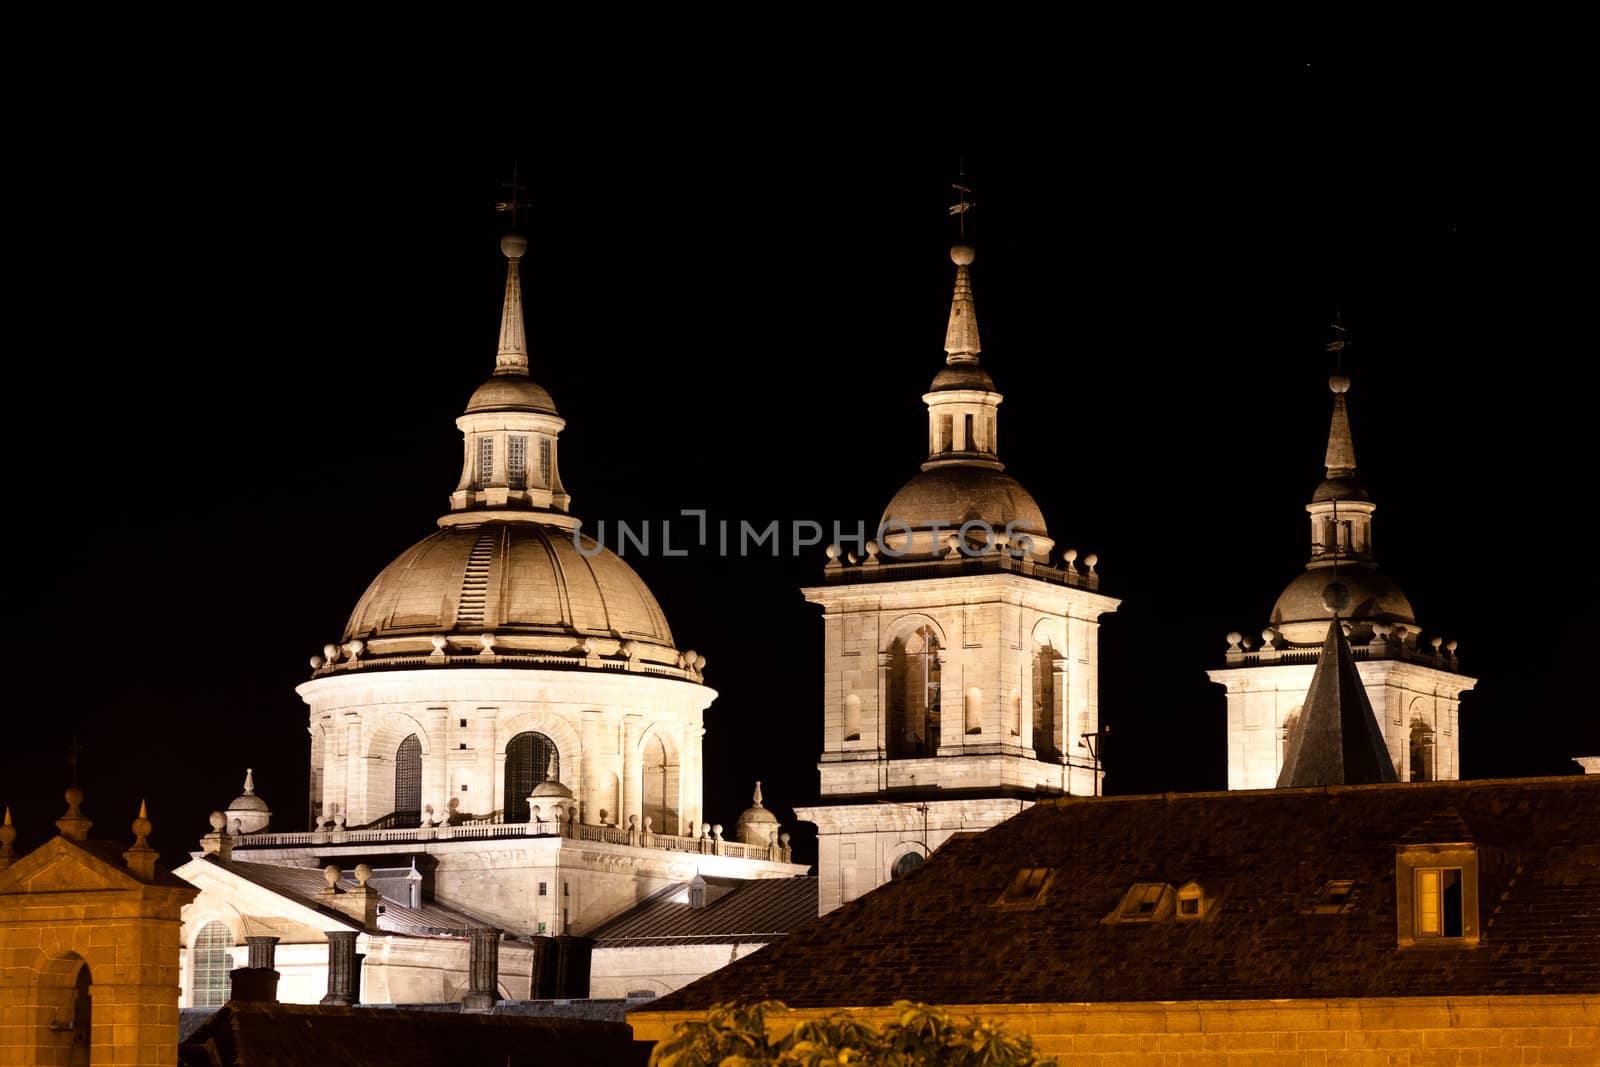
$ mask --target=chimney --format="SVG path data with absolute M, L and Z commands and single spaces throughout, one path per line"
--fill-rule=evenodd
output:
M 326 932 L 328 947 L 328 980 L 327 993 L 320 1002 L 324 1006 L 351 1006 L 359 1002 L 359 970 L 362 957 L 356 952 L 358 932 L 351 930 Z
M 568 935 L 557 935 L 556 940 L 556 988 L 553 993 L 557 998 L 576 999 L 585 999 L 589 997 L 591 959 L 593 939 Z
M 462 1000 L 462 1012 L 467 1013 L 491 1013 L 498 999 L 498 976 L 500 929 L 481 927 L 469 930 L 470 953 L 469 962 L 469 991 Z
M 246 967 L 234 969 L 230 974 L 231 985 L 230 1000 L 244 1002 L 275 1003 L 277 999 L 277 988 L 280 976 L 274 968 L 274 947 L 279 938 L 271 936 L 249 936 L 245 938 L 248 949 L 248 963 Z
M 530 968 L 531 979 L 529 999 L 548 999 L 557 996 L 556 988 L 556 968 L 557 954 L 555 938 L 547 935 L 536 935 L 531 938 L 532 958 Z

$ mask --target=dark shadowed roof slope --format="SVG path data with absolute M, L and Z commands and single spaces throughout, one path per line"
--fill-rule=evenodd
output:
M 180 1047 L 181 1067 L 245 1067 L 259 1064 L 274 1067 L 329 1067 L 333 1065 L 381 1064 L 386 1067 L 492 1064 L 496 1067 L 643 1067 L 648 1058 L 649 1044 L 634 1041 L 626 1024 L 510 1015 L 465 1015 L 456 1013 L 233 1002 L 223 1008 Z
M 358 919 L 319 905 L 317 898 L 319 893 L 326 885 L 322 870 L 314 868 L 298 868 L 220 859 L 212 854 L 207 861 L 246 880 L 278 893 L 305 906 L 337 918 L 353 928 L 362 928 Z M 464 937 L 473 927 L 487 927 L 495 924 L 434 902 L 425 902 L 418 908 L 413 908 L 385 896 L 381 902 L 383 910 L 371 932 L 397 933 L 418 936 Z M 358 882 L 342 877 L 337 886 L 347 891 L 357 888 Z
M 785 878 L 741 880 L 705 878 L 712 888 L 725 890 L 721 895 L 708 894 L 708 904 L 700 909 L 678 901 L 690 883 L 676 883 L 590 932 L 597 948 L 735 941 L 750 942 L 775 940 L 817 918 L 818 903 L 817 879 L 813 877 Z
M 882 1005 L 904 998 L 944 1004 L 1025 1003 L 1600 992 L 1600 777 L 1565 778 L 1379 785 L 1121 798 L 1064 798 L 1039 804 L 986 833 L 956 836 L 914 873 L 855 900 L 788 936 L 654 1003 L 650 1012 L 694 1010 L 719 1001 L 776 998 L 793 1006 Z M 1412 831 L 1438 830 L 1453 844 L 1467 835 L 1480 850 L 1482 943 L 1397 947 L 1396 848 L 1420 843 Z M 1199 920 L 1117 921 L 1138 883 L 1184 887 L 1194 881 L 1204 893 L 1206 910 Z M 1325 894 L 1334 881 L 1353 883 L 1333 907 Z

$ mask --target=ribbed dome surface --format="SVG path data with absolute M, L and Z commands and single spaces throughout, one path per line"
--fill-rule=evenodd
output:
M 673 647 L 673 639 L 663 612 L 645 584 L 625 561 L 587 537 L 580 537 L 581 553 L 571 530 L 537 523 L 496 522 L 443 528 L 404 552 L 373 581 L 353 612 L 344 634 L 345 641 L 395 635 L 490 632 L 622 637 Z
M 880 522 L 880 529 L 892 520 L 915 529 L 925 529 L 936 523 L 952 531 L 972 519 L 982 520 L 1000 534 L 1011 521 L 1041 536 L 1048 534 L 1042 513 L 1033 498 L 1016 479 L 1002 471 L 980 466 L 953 465 L 938 467 L 921 472 L 904 485 L 891 500 Z

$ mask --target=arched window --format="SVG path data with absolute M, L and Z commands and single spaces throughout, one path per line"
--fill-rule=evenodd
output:
M 559 753 L 551 739 L 540 733 L 529 731 L 517 735 L 508 742 L 505 753 L 503 820 L 508 823 L 523 823 L 528 821 L 530 813 L 528 797 L 534 787 L 553 771 L 559 778 Z
M 939 640 L 931 626 L 924 626 L 904 639 L 896 641 L 891 650 L 889 680 L 889 754 L 891 758 L 917 758 L 935 755 L 940 737 L 941 665 Z
M 233 962 L 230 950 L 235 941 L 228 924 L 213 920 L 200 928 L 190 952 L 191 1007 L 221 1007 L 230 997 Z
M 1410 780 L 1414 782 L 1434 781 L 1435 777 L 1434 768 L 1434 732 L 1422 719 L 1415 719 L 1411 724 L 1409 754 Z
M 394 800 L 395 827 L 415 827 L 420 822 L 422 781 L 422 756 L 420 740 L 413 734 L 406 737 L 398 747 L 395 759 Z
M 679 768 L 660 737 L 653 735 L 646 740 L 642 763 L 642 790 L 643 816 L 651 819 L 651 832 L 658 834 L 678 835 L 684 830 L 680 822 L 678 786 Z
M 1036 646 L 1033 668 L 1033 744 L 1037 758 L 1044 760 L 1058 760 L 1062 754 L 1057 742 L 1057 725 L 1059 721 L 1059 697 L 1055 686 L 1056 654 L 1051 645 L 1047 642 Z
M 925 858 L 920 852 L 911 851 L 902 855 L 895 860 L 891 869 L 891 880 L 897 880 L 910 874 L 924 863 Z

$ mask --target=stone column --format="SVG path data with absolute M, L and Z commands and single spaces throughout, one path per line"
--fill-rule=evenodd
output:
M 639 748 L 640 744 L 641 716 L 630 714 L 624 717 L 622 738 L 623 754 L 622 811 L 619 816 L 619 825 L 627 826 L 629 817 L 639 817 L 642 825 L 642 767 Z
M 598 726 L 601 713 L 598 709 L 585 709 L 580 721 L 581 747 L 578 769 L 581 777 L 573 794 L 580 804 L 580 811 L 583 823 L 597 823 L 599 809 L 610 805 L 599 801 L 598 784 L 599 779 Z
M 325 1006 L 351 1006 L 359 1001 L 358 971 L 360 958 L 356 951 L 358 931 L 329 931 L 325 934 L 328 944 L 328 978 L 327 993 L 320 1003 Z
M 874 718 L 876 725 L 875 747 L 880 758 L 885 755 L 889 742 L 889 700 L 888 691 L 891 656 L 886 652 L 879 652 L 878 657 L 877 682 L 877 706 Z
M 498 1000 L 498 956 L 501 931 L 495 928 L 481 927 L 469 930 L 470 953 L 469 960 L 469 991 L 462 1000 L 462 1012 L 490 1013 Z
M 248 950 L 248 959 L 247 966 L 251 968 L 259 968 L 271 970 L 275 968 L 275 946 L 280 938 L 273 936 L 247 936 L 245 940 Z

